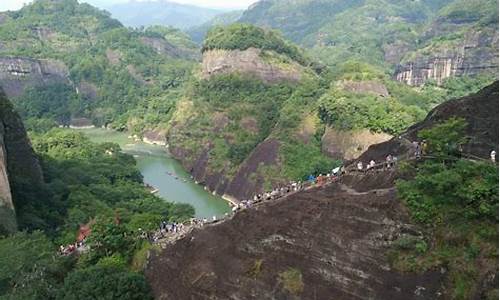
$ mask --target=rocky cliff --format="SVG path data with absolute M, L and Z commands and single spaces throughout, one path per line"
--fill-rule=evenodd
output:
M 387 141 L 393 136 L 385 133 L 374 133 L 367 129 L 355 130 L 339 130 L 331 127 L 327 127 L 322 138 L 322 150 L 331 157 L 341 160 L 350 160 L 358 157 L 372 145 Z
M 429 128 L 436 124 L 452 117 L 464 118 L 468 125 L 467 130 L 467 136 L 471 137 L 463 147 L 463 152 L 487 159 L 492 149 L 498 152 L 499 134 L 498 125 L 499 119 L 499 83 L 497 81 L 486 87 L 477 93 L 461 98 L 448 101 L 434 108 L 427 116 L 425 120 L 412 126 L 403 134 L 388 141 L 378 144 L 370 146 L 366 152 L 361 155 L 359 159 L 365 162 L 369 162 L 372 159 L 379 161 L 383 160 L 388 153 L 392 152 L 393 155 L 404 156 L 410 151 L 411 145 L 406 141 L 414 141 L 418 140 L 417 134 L 420 130 Z
M 399 199 L 394 188 L 394 181 L 399 175 L 391 169 L 366 175 L 349 175 L 343 178 L 343 182 L 302 192 L 245 210 L 226 222 L 194 231 L 178 241 L 150 257 L 146 273 L 156 299 L 400 299 L 447 299 L 452 297 L 445 289 L 446 270 L 441 269 L 417 273 L 401 273 L 392 268 L 388 260 L 388 252 L 399 238 L 422 238 L 422 233 L 410 221 L 407 210 Z M 412 140 L 417 131 L 453 116 L 465 117 L 470 124 L 467 134 L 476 138 L 463 151 L 481 156 L 494 145 L 498 145 L 498 82 L 476 94 L 443 104 L 431 112 L 426 120 L 412 127 L 403 137 Z M 397 138 L 370 148 L 362 155 L 363 159 L 383 159 L 388 152 L 402 154 L 406 151 Z
M 490 74 L 494 77 L 498 72 L 498 30 L 490 29 L 484 29 L 480 31 L 472 30 L 467 31 L 459 38 L 453 36 L 450 26 L 446 26 L 441 23 L 450 23 L 442 19 L 438 19 L 434 25 L 424 34 L 424 38 L 427 38 L 431 40 L 427 46 L 407 54 L 402 63 L 397 67 L 394 75 L 394 79 L 413 86 L 419 86 L 424 84 L 428 80 L 434 80 L 439 86 L 446 78 L 458 76 L 473 76 L 481 74 Z M 454 30 L 459 31 L 461 25 L 453 24 Z
M 304 68 L 297 63 L 275 53 L 270 51 L 264 51 L 254 48 L 249 48 L 245 50 L 224 50 L 220 49 L 205 51 L 203 55 L 202 70 L 202 77 L 206 79 L 214 75 L 220 74 L 237 73 L 252 75 L 266 82 L 270 83 L 282 81 L 299 81 L 303 76 Z M 278 58 L 283 58 L 285 62 L 277 63 Z
M 67 67 L 63 62 L 56 60 L 43 60 L 21 57 L 0 57 L 0 83 L 8 97 L 16 97 L 21 95 L 27 86 L 35 86 L 47 84 L 55 82 L 69 82 L 69 71 Z
M 4 93 L 0 87 L 0 233 L 5 232 L 13 232 L 16 228 L 15 210 L 16 202 L 19 194 L 26 192 L 25 189 L 32 190 L 39 188 L 43 181 L 42 172 L 38 161 L 32 149 L 21 119 L 13 110 L 12 106 Z

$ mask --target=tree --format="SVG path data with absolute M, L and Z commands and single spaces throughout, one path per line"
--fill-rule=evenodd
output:
M 421 130 L 418 135 L 422 139 L 426 140 L 428 147 L 428 152 L 438 156 L 454 156 L 458 154 L 461 146 L 466 143 L 467 139 L 465 132 L 467 125 L 464 119 L 453 117 L 429 129 Z
M 81 300 L 92 299 L 113 300 L 117 299 L 138 300 L 145 300 L 152 299 L 149 288 L 144 277 L 140 274 L 128 271 L 123 268 L 105 265 L 100 265 L 82 269 L 78 269 L 72 272 L 65 278 L 63 287 L 58 294 L 57 299 L 64 300 Z

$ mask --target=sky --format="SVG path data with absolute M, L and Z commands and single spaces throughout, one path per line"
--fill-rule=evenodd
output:
M 196 5 L 198 6 L 214 8 L 233 9 L 242 9 L 246 8 L 258 0 L 174 0 L 173 2 Z M 0 11 L 12 10 L 16 10 L 21 8 L 24 5 L 22 4 L 32 2 L 29 0 L 0 0 Z M 82 2 L 86 2 L 101 8 L 117 3 L 127 2 L 130 0 L 79 0 Z

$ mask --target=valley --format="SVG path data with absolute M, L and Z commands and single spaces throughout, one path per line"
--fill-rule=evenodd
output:
M 167 151 L 164 146 L 154 145 L 147 144 L 143 142 L 134 142 L 127 134 L 99 128 L 92 129 L 81 129 L 77 130 L 90 138 L 90 140 L 97 143 L 108 142 L 117 143 L 123 150 L 127 154 L 133 155 L 137 162 L 137 167 L 144 178 L 144 183 L 148 184 L 158 190 L 157 195 L 163 198 L 167 201 L 188 204 L 194 207 L 196 217 L 201 219 L 205 218 L 210 219 L 214 216 L 220 218 L 230 211 L 229 203 L 218 196 L 215 196 L 206 191 L 202 186 L 194 182 L 189 173 L 186 172 L 180 163 L 175 160 Z
M 35 0 L 11 11 L 0 11 L 0 300 L 53 300 L 252 299 L 275 300 L 498 299 L 499 173 L 498 0 L 259 0 L 241 11 L 217 8 L 224 0 L 196 0 L 200 7 L 160 0 L 130 1 L 99 0 L 101 9 L 79 0 Z

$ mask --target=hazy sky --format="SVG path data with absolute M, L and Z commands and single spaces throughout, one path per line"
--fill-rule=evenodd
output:
M 216 8 L 235 9 L 241 9 L 247 7 L 258 0 L 174 0 L 170 2 L 173 2 L 191 4 L 199 6 Z M 28 3 L 32 0 L 0 0 L 0 11 L 11 10 L 16 10 L 22 7 L 23 3 Z M 86 2 L 102 8 L 108 6 L 112 4 L 124 2 L 128 2 L 130 0 L 79 0 L 82 2 Z

